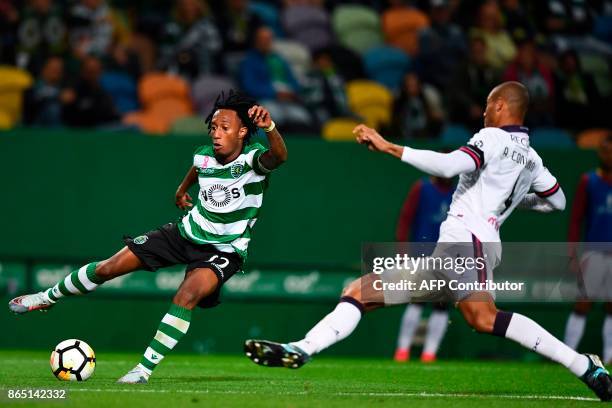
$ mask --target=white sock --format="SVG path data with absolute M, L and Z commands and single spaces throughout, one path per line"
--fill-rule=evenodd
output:
M 505 337 L 515 341 L 524 346 L 550 359 L 563 365 L 577 376 L 583 375 L 589 367 L 589 361 L 587 357 L 578 353 L 557 339 L 535 322 L 529 318 L 517 313 L 513 313 L 506 332 Z
M 411 304 L 405 308 L 402 318 L 397 343 L 397 349 L 410 349 L 414 334 L 420 322 L 423 308 L 422 305 L 416 304 Z
M 304 339 L 297 342 L 289 343 L 312 355 L 318 353 L 324 349 L 342 340 L 352 333 L 357 326 L 361 318 L 361 311 L 354 305 L 348 302 L 340 302 L 333 311 L 326 316 L 309 331 Z
M 572 312 L 569 316 L 566 325 L 564 337 L 564 343 L 568 345 L 572 349 L 576 350 L 579 343 L 583 335 L 586 323 L 586 316 L 575 312 Z
M 428 353 L 436 355 L 440 345 L 448 326 L 448 312 L 441 310 L 434 310 L 429 318 L 426 338 L 424 344 L 423 353 Z
M 606 316 L 603 327 L 602 331 L 603 341 L 603 354 L 604 364 L 612 360 L 612 317 L 610 314 L 606 314 Z

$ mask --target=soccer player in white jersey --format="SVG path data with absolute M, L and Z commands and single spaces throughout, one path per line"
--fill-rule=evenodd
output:
M 367 146 L 370 150 L 389 154 L 431 175 L 448 178 L 461 175 L 447 218 L 441 226 L 437 249 L 453 243 L 473 243 L 474 256 L 485 253 L 488 257 L 485 270 L 478 270 L 479 278 L 492 279 L 491 271 L 500 261 L 500 245 L 499 228 L 516 206 L 542 212 L 565 209 L 565 197 L 556 180 L 544 166 L 542 160 L 529 144 L 528 130 L 522 126 L 529 99 L 527 91 L 519 82 L 505 82 L 492 90 L 488 97 L 484 120 L 485 127 L 473 136 L 466 146 L 447 154 L 409 148 L 390 143 L 374 130 L 362 125 L 357 126 L 354 131 L 358 142 Z M 583 381 L 604 401 L 612 399 L 612 380 L 597 355 L 579 354 L 557 339 L 534 321 L 520 314 L 498 310 L 495 304 L 493 294 L 487 291 L 455 291 L 453 299 L 469 325 L 479 332 L 508 338 L 566 367 Z M 389 304 L 386 293 L 370 289 L 379 276 L 369 272 L 346 287 L 336 308 L 310 330 L 302 340 L 290 343 L 277 343 L 265 340 L 247 340 L 245 344 L 246 355 L 257 364 L 272 367 L 277 366 L 297 368 L 309 361 L 312 356 L 352 334 L 364 313 Z M 419 295 L 425 297 L 430 293 L 403 291 L 400 303 L 420 300 Z
M 103 261 L 90 263 L 71 273 L 53 287 L 39 293 L 17 297 L 9 303 L 10 311 L 21 314 L 29 311 L 49 309 L 64 297 L 89 293 L 104 282 L 139 269 L 154 270 L 176 264 L 186 264 L 186 274 L 172 301 L 169 311 L 163 318 L 154 337 L 138 365 L 117 382 L 124 383 L 146 383 L 155 367 L 175 346 L 188 330 L 193 309 L 197 306 L 212 307 L 217 305 L 221 286 L 242 268 L 253 226 L 262 203 L 269 173 L 287 160 L 287 149 L 267 110 L 241 94 L 231 91 L 228 95 L 221 94 L 206 121 L 213 144 L 196 149 L 191 166 L 175 195 L 176 205 L 183 210 L 192 209 L 177 223 L 171 223 L 134 238 L 125 238 L 126 246 L 113 256 Z M 259 128 L 264 129 L 269 143 L 269 149 L 250 140 Z M 195 182 L 199 183 L 199 192 L 194 206 L 187 191 Z

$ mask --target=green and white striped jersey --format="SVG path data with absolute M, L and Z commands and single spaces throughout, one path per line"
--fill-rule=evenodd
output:
M 242 258 L 246 258 L 248 245 L 251 237 L 251 231 L 256 221 L 263 199 L 264 192 L 267 186 L 269 173 L 259 165 L 259 158 L 267 149 L 259 143 L 252 143 L 244 147 L 240 155 L 233 161 L 224 165 L 216 161 L 212 146 L 203 146 L 197 149 L 194 155 L 193 164 L 197 171 L 200 189 L 193 208 L 183 217 L 178 226 L 183 237 L 197 244 L 212 244 L 221 251 L 238 253 Z

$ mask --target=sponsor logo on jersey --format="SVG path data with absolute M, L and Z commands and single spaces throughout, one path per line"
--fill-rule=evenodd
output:
M 223 207 L 229 204 L 231 200 L 231 193 L 229 189 L 225 186 L 220 184 L 214 184 L 206 190 L 205 199 L 210 201 L 211 204 L 216 207 Z
M 139 245 L 143 244 L 148 241 L 148 236 L 144 235 L 142 235 L 133 239 L 133 241 L 134 243 Z
M 233 178 L 239 178 L 242 174 L 244 170 L 244 163 L 242 162 L 238 162 L 231 165 L 230 169 L 230 173 Z

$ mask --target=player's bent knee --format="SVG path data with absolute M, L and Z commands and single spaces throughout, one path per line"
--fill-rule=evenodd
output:
M 202 296 L 198 293 L 194 291 L 188 290 L 181 290 L 173 297 L 173 303 L 179 306 L 189 309 L 193 309 L 200 301 Z

